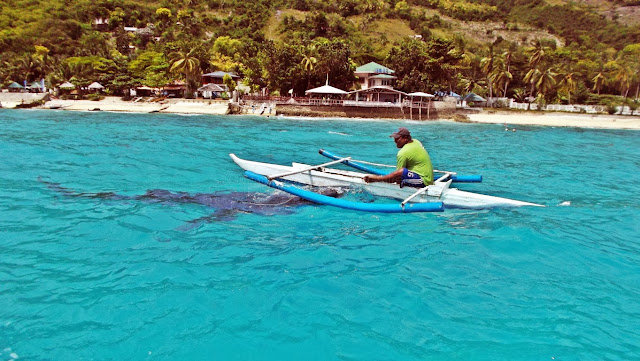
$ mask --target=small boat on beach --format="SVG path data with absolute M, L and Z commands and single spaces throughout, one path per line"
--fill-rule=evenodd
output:
M 317 203 L 332 205 L 345 208 L 377 212 L 408 212 L 403 209 L 414 207 L 421 203 L 425 204 L 424 208 L 418 208 L 409 212 L 426 211 L 442 211 L 445 207 L 452 208 L 468 208 L 477 209 L 499 207 L 542 206 L 538 204 L 464 191 L 451 187 L 451 183 L 458 183 L 481 182 L 482 177 L 475 175 L 470 176 L 460 175 L 453 172 L 437 171 L 442 174 L 430 185 L 423 188 L 401 187 L 397 184 L 380 182 L 366 183 L 363 178 L 369 174 L 385 174 L 380 170 L 369 166 L 360 161 L 355 161 L 348 157 L 341 157 L 324 150 L 320 150 L 321 154 L 335 160 L 317 165 L 310 165 L 299 163 L 293 163 L 289 166 L 258 162 L 243 159 L 238 157 L 234 154 L 230 154 L 231 159 L 241 168 L 245 171 L 245 177 L 272 187 L 288 192 Z M 360 189 L 375 196 L 400 200 L 403 201 L 386 210 L 376 209 L 379 205 L 374 203 L 359 204 L 341 200 L 336 204 L 326 196 L 316 197 L 312 191 L 297 187 L 297 185 L 317 187 L 337 187 L 353 189 Z M 343 164 L 367 172 L 363 173 L 333 168 L 328 167 L 336 164 Z
M 53 103 L 55 104 L 52 104 L 48 105 L 48 109 L 55 110 L 63 109 L 70 106 L 71 105 L 65 104 Z

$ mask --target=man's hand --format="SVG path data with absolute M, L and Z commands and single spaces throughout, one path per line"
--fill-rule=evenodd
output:
M 375 181 L 374 176 L 365 175 L 363 179 L 365 183 L 370 183 Z

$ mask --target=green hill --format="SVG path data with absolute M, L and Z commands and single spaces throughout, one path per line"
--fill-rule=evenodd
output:
M 639 81 L 637 53 L 640 40 L 640 15 L 640 0 L 518 0 L 510 1 L 488 0 L 277 0 L 273 1 L 203 0 L 165 0 L 161 1 L 125 0 L 4 0 L 0 7 L 0 78 L 3 84 L 44 79 L 52 86 L 67 80 L 81 86 L 97 80 L 105 84 L 111 93 L 118 94 L 135 85 L 160 86 L 173 81 L 186 81 L 190 93 L 198 85 L 200 73 L 218 70 L 238 72 L 253 89 L 265 88 L 282 93 L 292 88 L 301 95 L 308 87 L 322 84 L 328 76 L 332 85 L 346 89 L 357 86 L 352 74 L 354 67 L 375 60 L 397 70 L 398 89 L 432 91 L 443 89 L 463 92 L 472 90 L 482 95 L 537 96 L 548 102 L 599 101 L 597 94 L 633 95 Z

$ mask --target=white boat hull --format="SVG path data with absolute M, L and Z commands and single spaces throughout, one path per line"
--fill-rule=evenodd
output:
M 416 192 L 418 188 L 406 187 L 400 188 L 397 184 L 380 182 L 367 183 L 362 179 L 368 174 L 323 167 L 317 169 L 277 178 L 283 180 L 306 185 L 324 187 L 341 187 L 360 188 L 373 195 L 378 196 L 404 200 Z M 462 191 L 455 188 L 450 188 L 451 181 L 436 181 L 427 191 L 413 198 L 410 202 L 422 203 L 427 202 L 443 202 L 446 207 L 465 208 L 484 208 L 509 206 L 513 207 L 524 206 L 542 206 L 532 203 Z M 243 169 L 267 176 L 266 177 L 311 167 L 305 164 L 294 163 L 290 166 L 279 165 L 246 160 L 239 158 L 233 154 L 229 154 L 233 161 Z

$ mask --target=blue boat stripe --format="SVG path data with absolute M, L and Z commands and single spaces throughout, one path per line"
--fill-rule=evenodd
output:
M 408 204 L 403 207 L 400 203 L 394 204 L 382 204 L 354 202 L 335 198 L 316 193 L 306 190 L 278 181 L 269 181 L 265 176 L 249 171 L 245 171 L 244 175 L 249 179 L 300 197 L 315 203 L 324 204 L 346 209 L 369 212 L 392 213 L 438 212 L 444 211 L 444 205 L 442 202 L 420 203 L 412 203 Z

